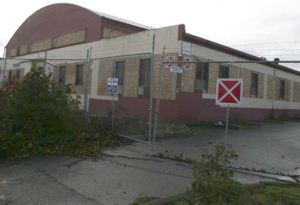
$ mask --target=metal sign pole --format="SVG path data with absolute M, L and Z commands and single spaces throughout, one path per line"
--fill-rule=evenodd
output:
M 115 91 L 113 94 L 112 110 L 112 122 L 111 120 L 112 126 L 112 131 L 114 131 L 114 125 L 115 109 Z M 113 76 L 115 79 L 116 75 L 116 61 L 114 57 L 113 59 Z
M 153 155 L 155 154 L 156 144 L 156 137 L 157 133 L 158 119 L 160 111 L 160 103 L 161 89 L 161 85 L 163 78 L 163 73 L 162 71 L 163 67 L 163 63 L 165 52 L 165 47 L 164 45 L 163 52 L 161 58 L 161 62 L 159 70 L 159 81 L 157 93 L 156 102 L 156 107 L 154 123 L 153 133 L 152 146 L 152 151 Z
M 225 135 L 225 146 L 227 146 L 228 142 L 228 135 L 229 121 L 230 107 L 231 106 L 227 106 L 226 118 L 226 122 Z
M 148 142 L 151 143 L 152 139 L 152 121 L 153 109 L 153 105 L 152 86 L 153 75 L 154 61 L 154 57 L 155 41 L 155 33 L 153 34 L 152 45 L 152 50 L 151 61 L 151 65 L 150 70 L 151 68 L 150 75 L 150 80 L 149 101 L 149 117 L 148 138 Z
M 112 131 L 114 131 L 114 123 L 115 109 L 115 93 L 113 93 L 113 100 L 112 113 Z

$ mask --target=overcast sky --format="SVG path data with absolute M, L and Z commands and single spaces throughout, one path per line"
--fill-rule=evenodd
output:
M 270 60 L 278 57 L 282 60 L 300 60 L 300 0 L 147 0 L 70 0 L 63 0 L 66 2 L 76 4 L 93 10 L 98 11 L 156 28 L 179 24 L 185 24 L 187 32 L 258 56 L 263 56 Z M 62 2 L 53 0 L 29 0 L 25 1 L 9 0 L 2 2 L 0 9 L 0 17 L 1 21 L 0 32 L 0 55 L 2 56 L 3 50 L 8 41 L 21 24 L 33 13 L 37 10 L 47 5 Z M 298 67 L 297 64 L 292 67 Z

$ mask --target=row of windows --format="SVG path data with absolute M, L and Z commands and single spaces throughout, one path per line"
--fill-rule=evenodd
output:
M 206 91 L 208 90 L 209 70 L 209 64 L 200 62 L 196 64 L 196 82 L 195 86 L 196 90 L 202 90 Z M 250 92 L 250 96 L 253 97 L 258 97 L 259 92 L 258 94 L 259 86 L 258 88 L 259 82 L 259 74 L 254 72 L 251 73 Z M 277 87 L 278 90 L 276 98 L 280 99 L 284 99 L 287 93 L 286 92 L 286 81 L 280 78 Z M 218 73 L 219 78 L 229 78 L 229 66 L 225 65 L 220 65 L 219 68 L 219 75 Z
M 83 83 L 83 64 L 77 64 L 76 66 L 75 81 L 75 85 L 82 85 Z M 66 82 L 66 65 L 61 65 L 59 68 L 58 78 L 58 82 L 62 84 L 65 84 Z
M 139 70 L 139 81 L 138 85 L 141 86 L 148 87 L 150 86 L 151 68 L 151 59 L 140 59 Z M 123 61 L 116 61 L 115 64 L 115 68 L 114 77 L 118 78 L 118 82 L 121 87 L 124 83 L 125 71 L 125 62 Z
M 195 86 L 196 90 L 202 90 L 206 91 L 208 90 L 209 70 L 209 65 L 208 63 L 204 63 L 200 62 L 196 64 L 196 84 Z M 250 94 L 251 97 L 258 97 L 258 74 L 256 73 L 251 73 L 251 77 Z M 220 65 L 219 68 L 219 72 L 218 77 L 221 78 L 229 78 L 229 66 L 225 65 Z
M 150 74 L 151 68 L 151 59 L 142 59 L 140 60 L 139 73 L 139 86 L 149 87 L 150 85 L 150 78 L 151 72 Z M 124 83 L 125 71 L 125 61 L 116 61 L 114 66 L 115 66 L 113 77 L 114 77 L 118 78 L 118 82 L 121 87 Z M 83 64 L 77 64 L 76 66 L 75 85 L 82 85 L 83 83 Z M 61 65 L 59 68 L 58 78 L 58 82 L 62 84 L 66 84 L 66 65 Z
M 208 91 L 209 69 L 209 63 L 202 63 L 200 62 L 196 64 L 196 75 L 195 90 L 201 90 Z M 148 87 L 150 86 L 151 64 L 151 59 L 140 59 L 139 70 L 139 79 L 138 84 L 139 86 Z M 117 78 L 120 86 L 124 85 L 125 69 L 125 61 L 116 61 L 113 76 Z M 251 73 L 250 92 L 250 97 L 258 97 L 259 74 L 254 72 Z M 77 64 L 76 67 L 75 85 L 83 85 L 83 64 Z M 280 78 L 278 85 L 278 90 L 279 90 L 277 98 L 284 99 L 286 92 L 286 81 L 281 79 Z M 219 78 L 229 78 L 229 66 L 223 65 L 219 65 Z M 59 67 L 59 76 L 58 81 L 63 84 L 66 82 L 66 67 L 67 66 L 63 65 Z

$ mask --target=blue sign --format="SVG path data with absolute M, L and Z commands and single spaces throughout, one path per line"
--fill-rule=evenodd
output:
M 107 81 L 107 92 L 110 93 L 118 93 L 118 78 L 108 78 Z
M 110 93 L 117 93 L 118 91 L 118 86 L 114 85 L 107 85 L 107 92 Z

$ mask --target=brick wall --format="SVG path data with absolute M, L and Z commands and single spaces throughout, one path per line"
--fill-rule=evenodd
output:
M 209 66 L 209 76 L 208 89 L 208 93 L 210 94 L 214 94 L 212 95 L 216 94 L 216 83 L 219 76 L 219 65 L 215 63 L 210 63 Z
M 293 82 L 293 101 L 296 102 L 300 102 L 300 82 Z
M 113 76 L 113 59 L 102 59 L 99 61 L 99 65 L 98 82 L 98 95 L 101 95 L 110 96 L 109 92 L 108 94 L 107 91 L 107 78 Z
M 233 78 L 239 78 L 239 66 L 235 65 L 232 65 L 231 68 L 230 73 L 230 77 Z
M 174 100 L 176 99 L 176 87 L 177 75 L 179 74 L 173 73 L 171 73 L 169 69 L 166 68 L 165 69 L 163 65 L 162 72 L 161 92 L 161 99 Z M 160 70 L 161 55 L 155 55 L 154 60 L 153 75 L 152 84 L 153 86 L 152 93 L 154 97 L 155 99 L 157 95 L 157 91 L 160 77 L 160 73 L 159 68 Z M 170 53 L 165 56 L 178 56 L 178 54 Z
M 186 92 L 194 92 L 195 90 L 196 72 L 196 65 L 194 62 L 191 69 L 185 69 L 184 73 L 182 74 L 182 78 L 181 91 Z M 193 56 L 192 59 L 192 61 L 194 61 L 196 60 L 195 56 Z
M 138 97 L 138 89 L 139 71 L 139 64 L 140 58 L 138 57 L 133 57 L 129 58 L 126 58 L 125 61 L 125 70 L 124 77 L 123 92 L 123 96 L 126 97 Z
M 264 88 L 265 78 L 265 74 L 263 73 L 258 73 L 258 98 L 263 98 L 264 96 Z
M 243 97 L 245 97 L 249 98 L 250 96 L 251 80 L 251 71 L 247 69 L 243 68 L 241 68 L 240 71 L 240 76 L 243 80 L 244 85 L 243 86 Z
M 272 99 L 274 98 L 273 94 L 274 96 L 274 91 L 275 83 L 274 76 L 272 75 L 268 75 L 267 78 L 267 99 Z

